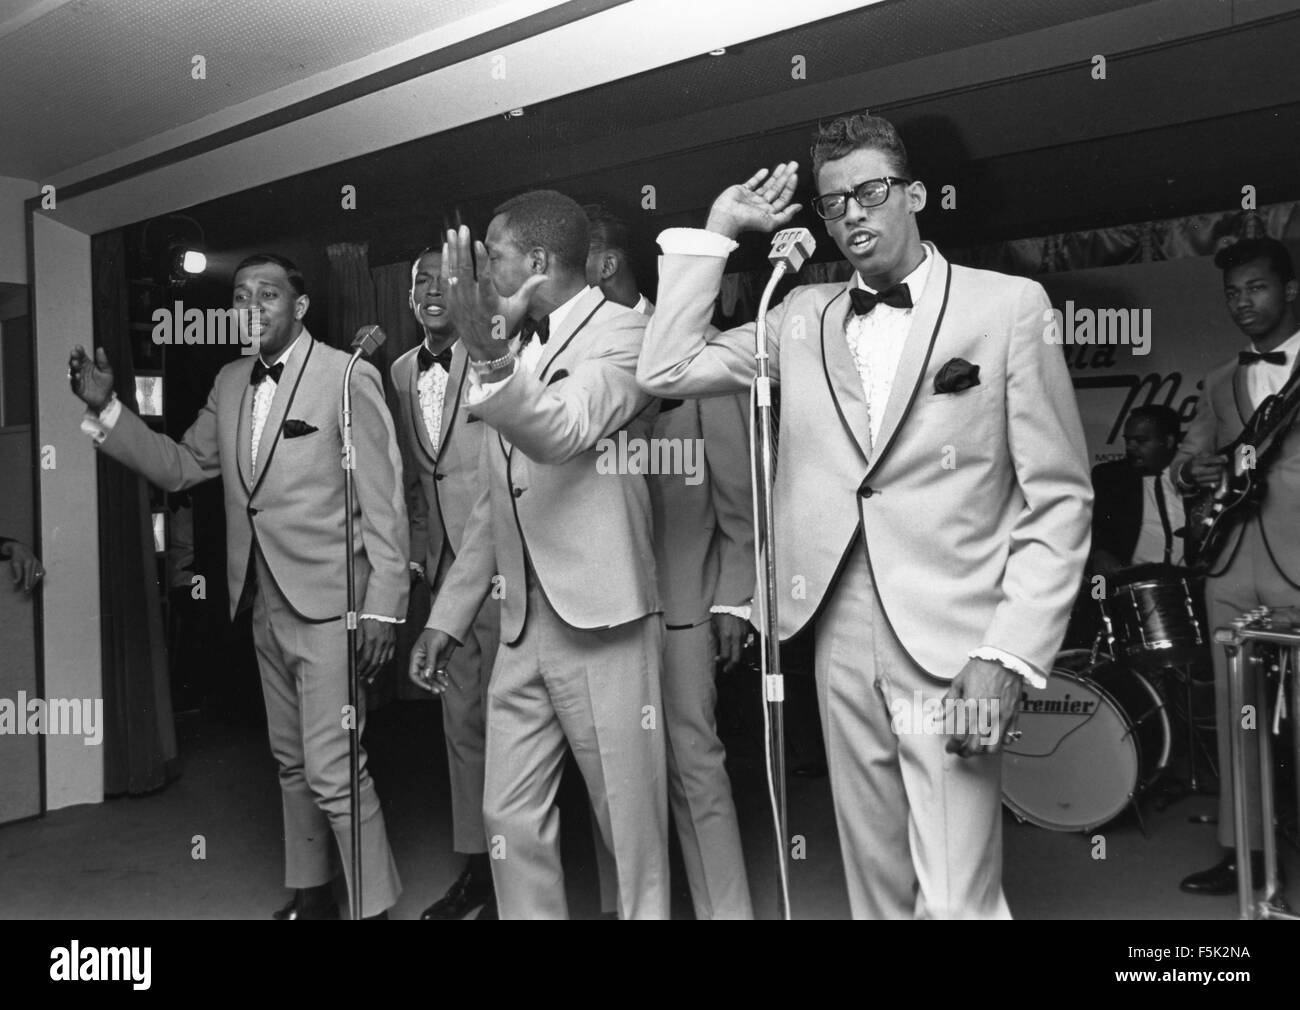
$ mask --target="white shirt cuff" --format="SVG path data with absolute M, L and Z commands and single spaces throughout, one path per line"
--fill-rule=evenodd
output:
M 967 658 L 996 662 L 1010 670 L 1022 676 L 1026 683 L 1035 688 L 1040 689 L 1045 688 L 1047 683 L 1046 677 L 1020 658 L 995 647 L 989 646 L 983 646 L 970 652 Z
M 103 443 L 117 422 L 121 411 L 121 402 L 114 393 L 109 401 L 97 415 L 87 409 L 80 426 L 82 431 L 91 436 L 96 445 Z
M 469 372 L 468 379 L 469 387 L 465 395 L 465 405 L 470 406 L 478 404 L 490 397 L 494 392 L 510 381 L 518 371 L 520 366 L 517 360 L 513 371 L 504 379 L 488 383 L 483 382 L 479 373 L 472 366 L 467 366 Z
M 400 624 L 404 623 L 404 618 L 396 618 L 387 616 L 363 613 L 359 616 L 361 620 L 374 620 L 383 623 Z
M 752 605 L 737 606 L 719 605 L 713 605 L 710 609 L 710 614 L 728 614 L 739 618 L 743 621 L 747 623 L 751 622 Z
M 737 242 L 719 233 L 704 229 L 684 228 L 667 228 L 660 233 L 657 240 L 660 247 L 665 254 L 679 254 L 727 257 L 739 246 Z

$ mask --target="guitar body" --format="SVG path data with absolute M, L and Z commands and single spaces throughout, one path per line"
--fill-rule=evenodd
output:
M 1294 374 L 1280 392 L 1266 397 L 1254 413 L 1238 438 L 1218 451 L 1218 455 L 1225 456 L 1229 462 L 1222 480 L 1193 506 L 1189 527 L 1194 524 L 1200 533 L 1199 568 L 1213 569 L 1238 528 L 1257 511 L 1264 498 L 1267 467 L 1286 433 L 1295 422 L 1300 403 L 1300 388 Z

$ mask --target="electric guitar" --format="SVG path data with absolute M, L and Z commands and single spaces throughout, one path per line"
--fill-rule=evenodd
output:
M 1238 437 L 1217 452 L 1229 460 L 1220 481 L 1193 506 L 1189 528 L 1194 525 L 1200 534 L 1199 563 L 1201 568 L 1212 569 L 1235 531 L 1260 505 L 1265 494 L 1267 469 L 1283 439 L 1295 422 L 1300 405 L 1300 370 L 1295 370 L 1279 391 L 1266 397 L 1255 411 Z

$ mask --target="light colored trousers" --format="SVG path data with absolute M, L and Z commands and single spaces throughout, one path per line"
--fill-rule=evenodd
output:
M 527 622 L 522 636 L 514 645 L 500 645 L 489 685 L 484 814 L 499 914 L 502 919 L 560 919 L 568 917 L 559 842 L 559 811 L 555 803 L 568 742 L 583 776 L 602 838 L 614 854 L 622 919 L 666 919 L 669 915 L 664 720 L 659 681 L 663 635 L 662 618 L 657 613 L 611 629 L 581 630 L 565 625 L 530 578 Z
M 286 888 L 307 888 L 327 883 L 336 875 L 338 858 L 351 886 L 351 828 L 349 734 L 343 725 L 348 696 L 347 634 L 344 619 L 318 624 L 299 619 L 281 593 L 256 550 L 257 588 L 252 615 L 253 637 L 261 675 L 271 749 L 278 764 L 284 819 Z M 364 747 L 360 754 L 359 810 L 361 819 L 362 914 L 368 917 L 394 906 L 402 889 L 389 846 L 379 799 L 366 765 Z M 364 692 L 359 700 L 358 731 L 364 731 Z
M 922 702 L 943 697 L 951 684 L 926 675 L 905 652 L 889 625 L 873 584 L 863 542 L 859 537 L 817 624 L 815 642 L 816 682 L 837 824 L 853 918 L 1010 918 L 1002 887 L 1000 755 L 965 758 L 944 752 L 948 737 L 940 733 L 894 733 L 891 702 L 913 706 L 914 691 L 922 691 Z

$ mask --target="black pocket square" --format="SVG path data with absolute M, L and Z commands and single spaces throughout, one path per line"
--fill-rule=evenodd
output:
M 548 386 L 556 382 L 569 376 L 569 372 L 565 369 L 561 369 L 556 372 L 548 379 L 547 384 Z
M 283 427 L 284 438 L 294 438 L 304 436 L 318 431 L 318 428 L 304 421 L 297 419 L 289 419 L 284 422 Z
M 953 358 L 943 365 L 935 376 L 934 389 L 936 394 L 956 393 L 980 384 L 979 374 L 980 366 L 969 362 L 961 358 Z

